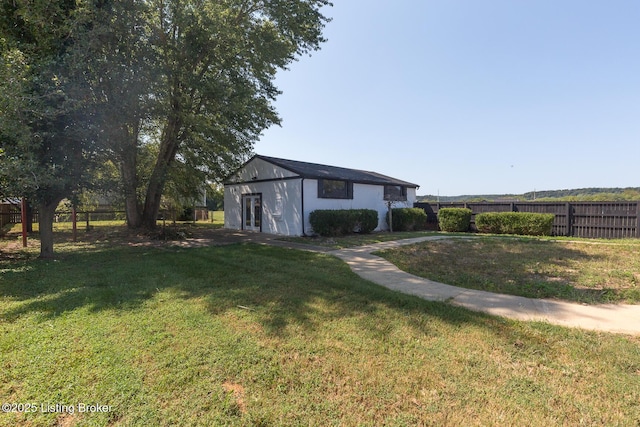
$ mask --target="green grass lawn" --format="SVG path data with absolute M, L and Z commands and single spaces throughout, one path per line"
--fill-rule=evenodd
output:
M 553 239 L 498 237 L 476 237 L 471 239 L 455 239 L 425 242 L 377 253 L 402 269 L 416 275 L 452 285 L 468 288 L 535 298 L 553 298 L 586 303 L 602 303 L 617 302 L 640 303 L 640 240 L 625 240 L 613 241 Z
M 409 232 L 396 232 L 392 233 L 384 232 L 375 232 L 367 234 L 352 234 L 344 236 L 326 237 L 319 236 L 309 237 L 282 237 L 280 240 L 319 246 L 328 247 L 334 249 L 339 249 L 366 245 L 389 241 L 418 237 L 437 235 L 442 235 L 443 233 L 425 231 Z M 461 233 L 448 233 L 451 236 L 458 235 Z
M 438 425 L 639 425 L 640 416 L 640 338 L 580 331 L 537 323 L 514 322 L 392 292 L 358 278 L 344 263 L 328 255 L 255 245 L 239 245 L 192 249 L 164 247 L 111 248 L 93 245 L 59 244 L 59 259 L 45 262 L 24 257 L 0 260 L 0 402 L 35 404 L 36 413 L 0 413 L 0 426 L 27 426 L 315 425 L 319 426 Z M 79 404 L 108 405 L 108 413 L 78 413 Z M 43 413 L 41 409 L 58 404 L 67 406 L 66 413 Z

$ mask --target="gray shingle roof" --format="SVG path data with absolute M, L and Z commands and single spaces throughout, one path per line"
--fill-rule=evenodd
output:
M 374 172 L 312 163 L 277 158 L 259 155 L 257 155 L 252 158 L 258 158 L 290 171 L 299 175 L 304 178 L 319 179 L 331 179 L 351 181 L 356 183 L 380 185 L 398 185 L 415 188 L 420 186 L 416 184 L 394 178 Z

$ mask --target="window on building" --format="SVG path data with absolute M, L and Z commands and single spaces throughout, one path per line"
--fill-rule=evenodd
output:
M 398 185 L 385 185 L 384 190 L 384 200 L 395 201 L 407 201 L 407 191 L 406 187 Z
M 353 183 L 347 181 L 339 180 L 319 179 L 318 182 L 318 197 L 321 198 L 344 199 L 353 199 Z

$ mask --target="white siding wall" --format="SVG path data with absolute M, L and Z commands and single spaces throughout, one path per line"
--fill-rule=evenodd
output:
M 384 230 L 388 229 L 385 219 L 387 212 L 387 206 L 384 200 L 384 185 L 353 184 L 353 199 L 318 199 L 317 180 L 297 178 L 296 174 L 258 158 L 255 158 L 238 171 L 231 180 L 239 184 L 226 184 L 224 190 L 225 228 L 234 229 L 242 229 L 242 194 L 262 194 L 262 232 L 274 234 L 291 235 L 313 234 L 309 219 L 309 213 L 318 209 L 374 209 L 378 211 L 379 222 L 377 230 Z M 416 188 L 407 188 L 407 202 L 394 202 L 394 207 L 412 207 L 416 199 Z M 300 208 L 304 205 L 304 229 L 302 222 Z M 301 194 L 304 194 L 304 203 L 301 202 Z
M 260 180 L 293 177 L 297 176 L 295 173 L 279 167 L 263 160 L 255 157 L 253 160 L 246 164 L 236 173 L 235 177 L 232 177 L 231 181 L 238 182 L 245 182 L 253 180 Z
M 304 179 L 304 203 L 305 231 L 308 235 L 312 233 L 312 228 L 309 222 L 309 213 L 318 209 L 375 209 L 378 213 L 378 218 L 379 222 L 376 230 L 387 230 L 386 217 L 388 210 L 387 203 L 384 199 L 384 186 L 376 185 L 360 184 L 354 183 L 353 188 L 353 199 L 325 199 L 317 197 L 318 193 L 317 190 L 318 184 L 317 180 L 311 179 Z M 403 202 L 394 202 L 392 207 L 412 207 L 416 199 L 416 188 L 407 188 L 407 201 Z
M 302 235 L 302 226 L 300 208 L 301 204 L 300 197 L 300 178 L 278 181 L 271 181 L 242 184 L 225 184 L 224 196 L 225 216 L 224 214 L 225 228 L 234 229 L 242 229 L 242 195 L 260 193 L 262 197 L 262 232 L 271 234 L 292 235 Z

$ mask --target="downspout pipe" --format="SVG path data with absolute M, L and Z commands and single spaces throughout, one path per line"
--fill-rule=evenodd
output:
M 301 178 L 301 216 L 302 232 L 302 236 L 306 236 L 305 227 L 304 206 L 304 178 L 305 177 Z

